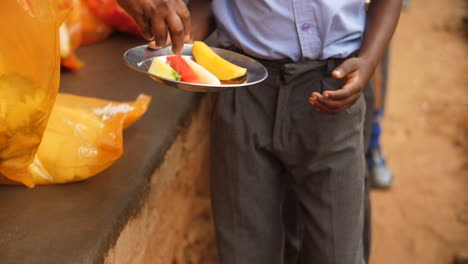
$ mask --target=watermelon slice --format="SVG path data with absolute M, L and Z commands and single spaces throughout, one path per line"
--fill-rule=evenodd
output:
M 170 65 L 181 77 L 181 81 L 193 83 L 200 83 L 200 79 L 199 77 L 192 69 L 182 57 L 182 56 L 178 55 L 175 55 L 167 57 L 167 60 Z
M 218 78 L 208 71 L 205 68 L 198 64 L 190 58 L 188 57 L 183 57 L 183 58 L 192 69 L 199 77 L 200 81 L 200 83 L 204 84 L 215 85 L 220 85 L 221 83 Z

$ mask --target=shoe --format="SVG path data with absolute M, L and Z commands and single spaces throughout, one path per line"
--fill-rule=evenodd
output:
M 367 163 L 370 174 L 370 179 L 371 187 L 379 189 L 388 189 L 392 186 L 393 182 L 393 174 L 390 169 L 386 165 L 386 163 L 380 150 L 381 149 L 371 149 L 367 155 Z
M 403 0 L 402 3 L 402 9 L 408 9 L 410 6 L 410 0 Z

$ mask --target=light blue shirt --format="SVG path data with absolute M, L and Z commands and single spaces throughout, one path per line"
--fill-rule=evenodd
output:
M 365 0 L 213 0 L 213 9 L 218 25 L 219 32 L 218 36 L 220 43 L 224 46 L 234 46 L 253 56 L 266 59 L 282 59 L 289 58 L 295 61 L 300 61 L 314 59 L 343 58 L 348 56 L 360 48 L 366 19 Z

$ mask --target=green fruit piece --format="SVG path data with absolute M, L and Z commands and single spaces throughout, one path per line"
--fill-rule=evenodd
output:
M 158 58 L 154 58 L 148 72 L 157 76 L 162 77 L 167 79 L 179 81 L 181 78 L 179 74 L 167 63 Z

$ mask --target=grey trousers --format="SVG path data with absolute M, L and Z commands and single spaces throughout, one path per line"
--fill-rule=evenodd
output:
M 261 84 L 222 92 L 218 96 L 213 118 L 211 195 L 221 264 L 284 264 L 285 225 L 283 219 L 283 207 L 286 188 L 291 188 L 297 198 L 304 227 L 300 257 L 301 263 L 325 264 L 364 264 L 363 232 L 365 213 L 364 199 L 365 173 L 363 126 L 366 105 L 362 96 L 351 108 L 334 115 L 324 115 L 317 111 L 308 103 L 311 92 L 340 89 L 343 83 L 331 77 L 331 72 L 343 60 L 329 60 L 292 63 L 261 61 L 269 70 L 269 78 Z

